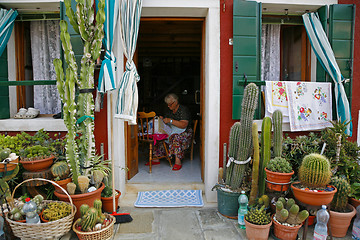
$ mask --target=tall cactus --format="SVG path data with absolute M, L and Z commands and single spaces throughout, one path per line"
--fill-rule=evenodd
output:
M 262 124 L 261 141 L 261 153 L 259 167 L 259 194 L 260 196 L 264 194 L 265 192 L 265 179 L 266 177 L 265 168 L 270 160 L 271 156 L 271 130 L 272 126 L 271 119 L 270 117 L 265 117 L 263 120 Z
M 229 145 L 228 156 L 235 159 L 237 158 L 237 154 L 239 149 L 239 145 L 240 129 L 241 125 L 240 122 L 235 122 L 231 128 L 230 131 L 229 141 Z M 229 167 L 226 168 L 226 184 L 229 185 L 230 185 L 233 168 L 233 167 L 235 163 L 233 162 L 231 162 L 229 166 Z
M 306 155 L 303 160 L 299 169 L 299 179 L 302 184 L 307 187 L 324 187 L 330 182 L 331 178 L 331 174 L 330 163 L 328 159 L 324 156 L 316 153 L 311 153 L 313 154 Z
M 254 204 L 257 196 L 258 191 L 258 187 L 259 167 L 259 159 L 260 155 L 259 150 L 259 145 L 257 124 L 254 122 L 252 126 L 252 136 L 254 153 L 253 156 L 252 176 L 251 192 L 250 193 L 249 203 L 250 205 Z
M 82 169 L 87 169 L 95 156 L 94 121 L 94 103 L 93 96 L 91 91 L 94 87 L 94 76 L 95 60 L 100 56 L 101 50 L 101 43 L 104 35 L 103 28 L 103 24 L 105 20 L 105 14 L 104 10 L 105 4 L 105 0 L 99 0 L 98 5 L 98 9 L 95 20 L 95 16 L 93 4 L 92 0 L 77 0 L 76 11 L 75 13 L 71 7 L 71 0 L 65 0 L 66 14 L 75 31 L 79 33 L 84 43 L 83 54 L 81 61 L 81 67 L 79 72 L 71 42 L 66 21 L 62 20 L 60 23 L 61 34 L 60 35 L 66 63 L 67 63 L 66 76 L 64 81 L 64 71 L 61 59 L 55 59 L 54 64 L 57 77 L 57 85 L 60 96 L 64 104 L 63 113 L 64 111 L 64 122 L 68 130 L 66 146 L 66 158 L 70 165 L 72 171 L 74 184 L 78 185 L 77 179 L 80 174 L 88 174 Z M 80 137 L 80 142 L 75 141 L 77 133 Z M 75 99 L 75 92 L 79 91 L 79 96 Z
M 274 157 L 281 157 L 282 153 L 283 132 L 282 130 L 283 116 L 281 111 L 280 110 L 276 110 L 273 114 L 272 118 L 273 122 L 273 126 L 274 130 L 273 135 L 273 140 L 274 148 L 273 146 L 274 153 Z
M 346 210 L 348 202 L 348 197 L 351 191 L 351 188 L 349 183 L 345 178 L 335 177 L 331 179 L 331 184 L 335 186 L 337 190 L 331 203 L 331 209 L 338 212 L 343 212 Z
M 242 104 L 241 118 L 240 122 L 241 126 L 240 129 L 239 144 L 239 148 L 237 156 L 237 161 L 244 162 L 249 158 L 251 153 L 252 139 L 252 124 L 255 111 L 257 107 L 258 98 L 259 90 L 255 83 L 250 83 L 245 87 L 244 92 L 244 96 Z M 246 169 L 247 164 L 235 164 L 233 168 L 233 172 L 232 174 L 230 186 L 232 189 L 236 189 L 240 187 L 244 177 Z

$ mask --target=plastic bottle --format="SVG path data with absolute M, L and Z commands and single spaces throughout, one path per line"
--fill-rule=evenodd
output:
M 24 205 L 23 206 L 23 212 L 26 213 L 26 223 L 30 223 L 34 224 L 40 223 L 40 219 L 38 214 L 37 213 L 37 207 L 36 203 L 30 200 L 30 198 L 26 198 L 25 201 L 26 201 Z
M 241 194 L 238 199 L 239 204 L 238 217 L 238 223 L 240 228 L 245 229 L 245 224 L 244 217 L 246 213 L 247 215 L 248 198 L 245 194 L 245 191 L 241 191 Z
M 352 238 L 356 240 L 360 240 L 360 204 L 358 207 L 357 205 L 356 212 L 357 210 L 357 215 L 353 223 L 352 236 Z
M 327 238 L 327 231 L 328 233 L 327 227 L 327 223 L 329 219 L 329 214 L 326 209 L 326 205 L 322 205 L 322 209 L 321 209 L 317 212 L 316 217 L 317 222 L 315 226 L 314 233 L 314 240 L 326 240 Z

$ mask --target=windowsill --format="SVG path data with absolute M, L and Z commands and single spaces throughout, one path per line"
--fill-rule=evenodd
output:
M 8 119 L 1 119 L 0 122 L 0 131 L 4 132 L 7 131 L 37 131 L 41 129 L 43 129 L 46 131 L 67 131 L 67 129 L 64 123 L 63 119 L 55 119 L 51 116 L 54 114 L 41 114 L 37 117 L 32 119 L 16 119 L 12 118 Z

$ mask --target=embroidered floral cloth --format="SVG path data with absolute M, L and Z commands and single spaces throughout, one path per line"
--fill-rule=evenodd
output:
M 305 82 L 298 82 L 288 81 L 286 84 L 286 92 L 288 100 L 288 106 L 291 131 L 300 131 L 320 129 L 327 127 L 331 127 L 333 125 L 329 122 L 332 118 L 332 100 L 331 83 Z
M 279 81 L 266 81 L 265 103 L 266 105 L 265 110 L 266 108 L 265 115 L 267 117 L 272 117 L 272 115 L 276 110 L 280 110 L 283 114 L 283 122 L 289 122 L 288 100 L 286 89 L 285 82 Z

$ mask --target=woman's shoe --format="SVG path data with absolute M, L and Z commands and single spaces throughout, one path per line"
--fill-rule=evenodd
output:
M 152 161 L 152 166 L 157 165 L 161 164 L 160 163 L 160 161 L 156 162 L 157 161 Z M 149 162 L 148 162 L 144 165 L 149 166 Z
M 182 165 L 174 164 L 173 168 L 172 169 L 173 171 L 177 171 L 181 169 L 182 167 Z

